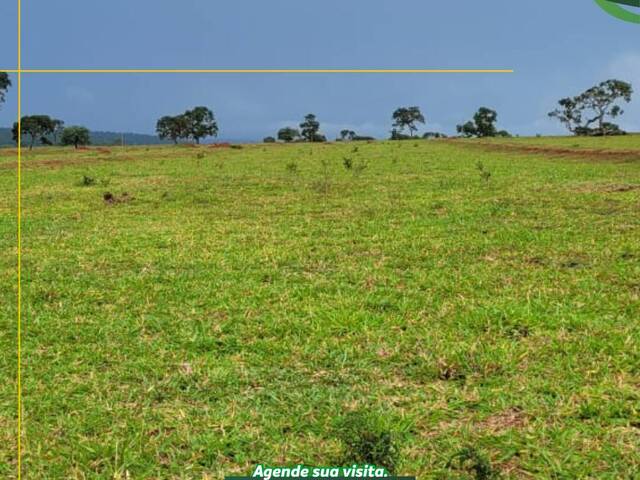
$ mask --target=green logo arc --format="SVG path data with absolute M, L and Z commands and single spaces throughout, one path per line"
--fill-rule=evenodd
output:
M 614 0 L 595 0 L 598 5 L 604 10 L 613 16 L 621 20 L 633 23 L 640 24 L 640 15 L 627 10 L 619 5 L 619 3 L 640 6 L 640 5 L 636 5 L 636 1 Z

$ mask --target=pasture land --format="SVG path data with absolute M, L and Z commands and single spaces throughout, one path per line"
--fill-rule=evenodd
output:
M 635 478 L 640 461 L 640 136 L 612 139 L 509 139 L 498 141 L 418 141 L 311 145 L 256 145 L 225 149 L 178 147 L 74 150 L 51 148 L 25 152 L 23 176 L 23 252 L 25 465 L 31 479 L 197 479 L 249 473 L 253 465 L 327 465 L 366 457 L 367 427 L 400 473 L 429 478 L 479 478 L 476 470 L 509 478 Z M 13 478 L 15 466 L 16 283 L 15 152 L 0 149 L 2 296 L 0 438 L 0 478 Z

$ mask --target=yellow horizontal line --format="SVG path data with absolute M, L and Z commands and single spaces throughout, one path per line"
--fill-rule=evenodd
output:
M 268 74 L 313 74 L 317 73 L 324 74 L 392 74 L 405 73 L 424 74 L 447 73 L 489 73 L 493 74 L 514 73 L 513 69 L 0 69 L 2 71 L 9 73 L 43 74 L 52 73 L 66 73 L 70 74 L 83 73 L 139 73 L 143 74 L 150 73 L 201 73 L 224 74 L 234 73 L 243 74 L 249 73 Z

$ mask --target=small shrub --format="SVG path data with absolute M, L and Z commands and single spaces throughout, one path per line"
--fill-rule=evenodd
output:
M 352 169 L 353 165 L 353 161 L 352 159 L 348 157 L 344 157 L 343 160 L 343 165 L 345 169 L 350 170 Z
M 83 177 L 81 180 L 80 185 L 83 186 L 92 186 L 96 184 L 97 182 L 98 181 L 94 178 L 86 175 L 83 175 Z
M 198 152 L 196 156 L 197 159 L 204 159 L 205 157 L 205 156 L 204 152 Z
M 352 150 L 352 153 L 357 153 L 359 152 L 359 148 L 358 146 L 354 146 Z
M 312 187 L 315 191 L 324 195 L 327 196 L 330 190 L 331 186 L 331 181 L 329 171 L 329 163 L 327 159 L 323 158 L 321 161 L 322 171 L 322 175 L 320 179 L 312 183 Z
M 484 165 L 481 161 L 477 161 L 476 166 L 477 170 L 480 172 L 480 176 L 483 181 L 487 182 L 489 181 L 491 177 L 491 173 L 487 170 L 486 170 Z
M 353 170 L 354 176 L 357 176 L 364 172 L 368 167 L 368 163 L 364 161 L 360 161 L 355 163 Z
M 288 172 L 292 174 L 296 174 L 298 171 L 298 164 L 294 161 L 290 161 L 286 164 L 286 168 Z
M 355 411 L 345 416 L 339 424 L 337 434 L 344 446 L 344 464 L 356 463 L 361 464 L 368 464 L 386 468 L 392 474 L 395 470 L 399 461 L 398 436 L 390 427 L 391 423 L 380 415 L 369 411 Z

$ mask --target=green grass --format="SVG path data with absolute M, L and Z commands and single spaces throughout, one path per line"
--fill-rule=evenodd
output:
M 142 148 L 98 152 L 45 149 L 25 153 L 23 176 L 23 249 L 25 470 L 31 479 L 201 479 L 249 473 L 254 465 L 323 465 L 365 458 L 389 458 L 398 473 L 430 478 L 481 478 L 479 473 L 506 478 L 634 478 L 640 467 L 640 188 L 640 161 L 556 158 L 494 152 L 452 142 L 408 142 L 350 145 L 246 146 L 242 149 Z M 0 426 L 0 478 L 15 477 L 16 374 L 15 173 L 11 151 L 0 152 L 2 299 Z M 640 148 L 640 137 L 624 137 L 621 148 Z M 344 168 L 345 156 L 363 168 Z M 478 161 L 492 176 L 482 179 Z M 117 201 L 102 200 L 109 191 Z

